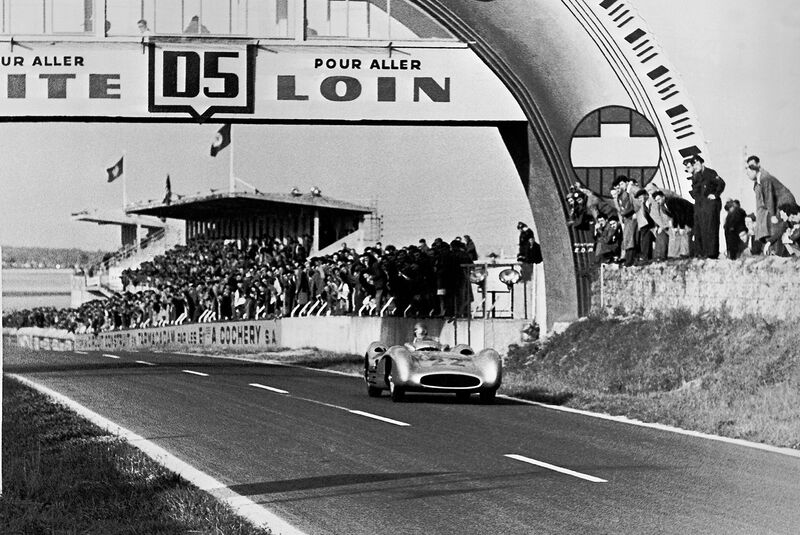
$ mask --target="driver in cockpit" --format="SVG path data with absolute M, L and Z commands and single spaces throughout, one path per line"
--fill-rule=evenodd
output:
M 428 334 L 427 326 L 421 322 L 417 322 L 414 326 L 413 333 L 414 337 L 412 343 L 409 345 L 415 350 L 436 350 L 441 348 L 441 345 L 437 339 Z
M 427 328 L 425 324 L 421 322 L 417 322 L 414 326 L 413 331 L 414 336 L 413 343 L 416 344 L 423 341 L 434 341 L 434 338 L 429 337 Z

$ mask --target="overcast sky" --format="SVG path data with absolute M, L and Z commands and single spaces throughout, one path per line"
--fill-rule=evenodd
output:
M 266 191 L 288 191 L 294 185 L 305 191 L 316 185 L 328 196 L 365 203 L 377 198 L 385 221 L 385 243 L 408 244 L 421 237 L 450 239 L 464 233 L 472 234 L 482 255 L 492 251 L 513 254 L 517 220 L 531 217 L 513 165 L 494 128 L 241 126 L 234 125 L 236 175 Z M 683 78 L 709 144 L 708 165 L 718 170 L 729 185 L 725 197 L 739 197 L 748 211 L 753 207 L 753 193 L 743 174 L 744 150 L 761 155 L 764 165 L 796 193 L 800 193 L 800 176 L 796 171 L 800 158 L 800 105 L 797 97 L 800 78 L 800 10 L 789 0 L 758 2 L 739 0 L 635 0 L 636 5 Z M 119 247 L 119 229 L 69 221 L 71 213 L 87 208 L 121 207 L 122 183 L 106 184 L 103 171 L 127 151 L 126 168 L 129 200 L 162 198 L 165 178 L 170 173 L 174 193 L 188 194 L 227 187 L 229 150 L 212 159 L 207 152 L 217 125 L 5 124 L 0 124 L 1 188 L 0 244 L 111 249 Z

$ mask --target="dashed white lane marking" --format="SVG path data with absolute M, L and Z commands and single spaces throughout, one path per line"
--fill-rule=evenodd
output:
M 92 411 L 70 398 L 18 375 L 10 374 L 9 376 L 37 390 L 72 409 L 85 418 L 109 432 L 126 440 L 156 462 L 181 476 L 199 488 L 232 507 L 237 513 L 258 526 L 269 527 L 273 533 L 284 535 L 305 535 L 303 532 L 249 498 L 235 492 L 216 479 L 174 456 L 161 447 L 146 439 Z
M 249 386 L 290 396 L 291 398 L 347 412 L 352 414 L 369 418 L 394 425 L 406 427 L 410 427 L 410 424 L 385 417 L 358 410 L 349 409 L 345 407 L 316 400 L 297 396 L 293 396 L 287 391 L 272 387 L 256 383 L 250 383 Z
M 551 470 L 596 483 L 607 483 L 607 480 L 599 478 L 547 463 L 530 458 L 515 454 L 506 454 L 505 457 Z
M 110 354 L 102 354 L 103 357 L 114 359 L 120 359 L 121 357 L 116 355 Z
M 86 355 L 88 355 L 88 353 L 83 351 L 73 351 L 77 354 Z
M 289 394 L 289 392 L 288 391 L 256 383 L 250 383 L 249 386 L 281 394 Z
M 176 355 L 191 356 L 198 356 L 197 354 L 185 352 L 172 352 L 170 353 Z M 199 355 L 202 356 L 204 355 Z
M 149 366 L 156 366 L 156 364 L 150 362 L 139 360 L 136 361 L 136 363 Z
M 204 377 L 208 377 L 209 375 L 205 373 L 189 370 L 181 370 L 185 373 L 199 376 Z
M 357 410 L 348 410 L 350 413 L 381 421 L 387 423 L 399 426 L 410 426 L 410 424 L 403 422 L 384 417 L 369 413 Z

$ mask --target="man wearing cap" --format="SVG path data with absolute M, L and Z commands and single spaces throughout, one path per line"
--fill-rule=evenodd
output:
M 719 242 L 720 216 L 722 205 L 720 197 L 725 188 L 725 182 L 714 170 L 705 166 L 703 157 L 698 154 L 686 160 L 692 164 L 692 184 L 691 195 L 695 201 L 693 233 L 695 241 L 695 255 L 701 258 L 707 258 L 714 259 L 718 258 L 720 246 Z
M 795 197 L 781 182 L 762 167 L 758 156 L 750 156 L 747 160 L 746 172 L 750 180 L 754 183 L 753 187 L 755 195 L 756 207 L 755 239 L 763 243 L 772 235 L 772 226 L 778 224 L 778 206 L 785 204 L 796 204 Z

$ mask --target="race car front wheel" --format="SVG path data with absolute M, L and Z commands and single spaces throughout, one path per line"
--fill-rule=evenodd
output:
M 495 402 L 496 394 L 496 390 L 485 390 L 480 392 L 480 402 L 483 404 L 492 404 Z
M 402 401 L 405 395 L 405 389 L 402 387 L 395 384 L 392 377 L 389 376 L 388 380 L 390 391 L 391 398 L 393 402 L 398 402 Z

